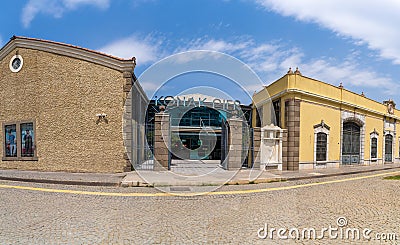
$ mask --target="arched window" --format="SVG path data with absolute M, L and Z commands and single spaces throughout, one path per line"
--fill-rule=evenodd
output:
M 325 162 L 329 160 L 329 137 L 330 127 L 322 120 L 320 124 L 314 125 L 314 161 L 318 164 L 322 164 L 317 162 Z
M 327 159 L 327 134 L 322 132 L 318 132 L 320 133 L 317 133 L 317 137 L 316 152 L 316 160 L 319 161 L 326 161 Z
M 374 131 L 370 133 L 371 146 L 370 151 L 370 157 L 372 162 L 376 162 L 378 157 L 378 140 L 379 134 L 374 128 Z

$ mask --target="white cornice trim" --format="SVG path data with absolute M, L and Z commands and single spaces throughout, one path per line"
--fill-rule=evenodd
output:
M 135 66 L 134 61 L 130 60 L 124 60 L 112 57 L 105 54 L 102 54 L 95 51 L 92 51 L 70 45 L 35 39 L 23 38 L 15 37 L 6 44 L 0 51 L 0 60 L 1 60 L 16 48 L 24 48 L 38 50 L 51 53 L 65 56 L 82 60 L 97 64 L 122 72 L 126 72 L 127 71 L 132 72 Z

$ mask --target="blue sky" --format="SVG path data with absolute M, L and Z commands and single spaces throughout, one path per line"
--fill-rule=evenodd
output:
M 1 1 L 0 30 L 0 44 L 4 45 L 13 34 L 17 35 L 52 40 L 72 44 L 126 58 L 137 57 L 136 75 L 140 76 L 150 65 L 172 54 L 189 50 L 211 50 L 226 53 L 235 57 L 247 64 L 259 75 L 264 84 L 269 84 L 284 75 L 290 67 L 298 67 L 304 75 L 336 85 L 342 82 L 344 87 L 358 93 L 364 92 L 367 97 L 380 101 L 391 98 L 400 103 L 400 85 L 397 74 L 400 66 L 400 27 L 400 1 L 392 0 L 370 1 L 350 0 L 297 0 L 253 0 L 224 1 L 210 0 L 192 1 L 178 0 L 70 0 Z M 149 95 L 157 88 L 157 84 L 143 81 L 142 85 Z M 261 89 L 254 85 L 247 88 L 249 92 Z

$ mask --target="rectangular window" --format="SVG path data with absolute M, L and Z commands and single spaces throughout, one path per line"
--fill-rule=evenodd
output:
M 372 138 L 371 141 L 371 157 L 372 159 L 377 158 L 377 138 Z
M 34 121 L 23 121 L 24 122 L 3 123 L 4 140 L 3 149 L 3 156 L 2 160 L 15 160 L 13 161 L 22 160 L 37 160 L 36 153 L 35 145 L 36 140 L 35 123 Z
M 34 134 L 33 123 L 22 123 L 20 124 L 21 140 L 21 157 L 33 157 L 34 155 L 34 148 L 33 144 L 34 140 Z
M 256 127 L 260 127 L 264 126 L 263 123 L 263 106 L 259 106 L 261 107 L 256 107 Z
M 261 127 L 261 123 L 260 116 L 258 110 L 259 109 L 255 109 L 255 115 L 256 121 L 255 119 L 256 123 L 255 121 L 255 127 Z
M 8 157 L 17 157 L 17 147 L 16 143 L 17 141 L 16 124 L 10 124 L 12 125 L 7 125 L 4 127 L 5 137 L 5 156 Z
M 276 99 L 278 100 L 273 101 L 273 107 L 275 108 L 273 108 L 275 116 L 276 124 L 276 126 L 281 127 L 281 112 L 280 99 Z
M 316 160 L 319 161 L 326 161 L 327 157 L 326 158 L 327 148 L 327 134 L 321 132 L 317 134 L 317 138 L 316 153 Z

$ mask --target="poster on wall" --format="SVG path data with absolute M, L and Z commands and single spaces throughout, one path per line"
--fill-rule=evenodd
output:
M 5 153 L 6 157 L 16 157 L 17 155 L 17 146 L 16 129 L 16 125 L 14 124 L 12 125 L 6 125 L 5 128 L 5 137 L 6 146 L 5 148 L 6 152 Z
M 21 129 L 21 156 L 24 157 L 33 157 L 34 155 L 34 136 L 33 123 L 23 123 L 20 125 Z

